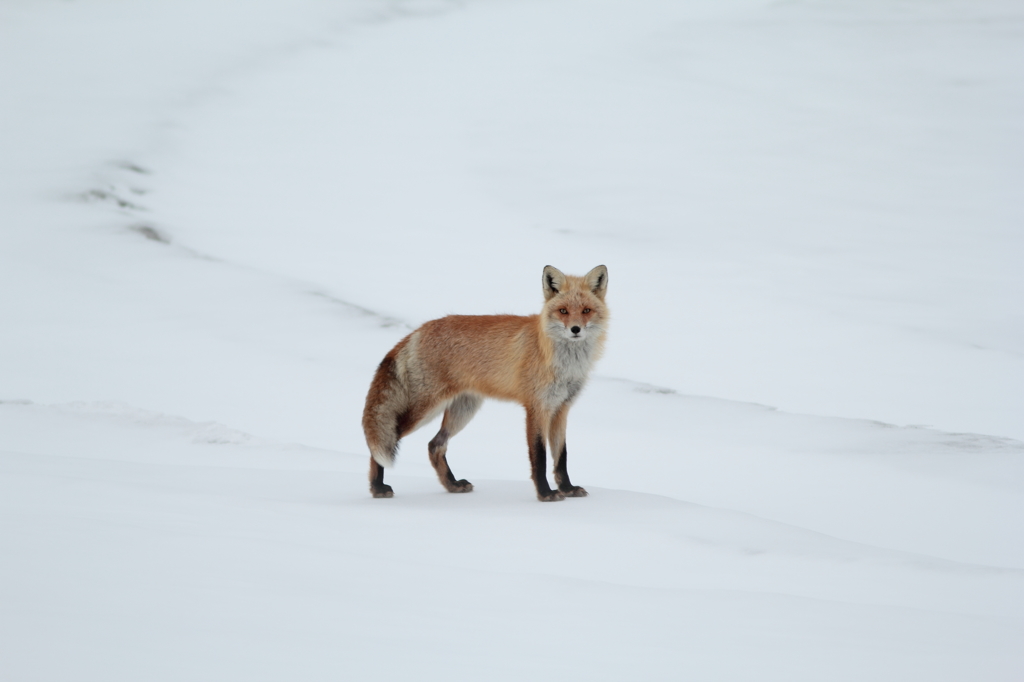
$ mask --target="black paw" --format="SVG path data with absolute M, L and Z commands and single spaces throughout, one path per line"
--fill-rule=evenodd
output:
M 464 478 L 450 483 L 446 486 L 449 492 L 456 493 L 465 493 L 473 491 L 473 484 Z
M 390 485 L 382 484 L 378 486 L 370 485 L 370 492 L 374 498 L 389 498 L 393 497 L 393 490 Z
M 586 489 L 580 486 L 570 486 L 565 488 L 560 488 L 560 492 L 561 492 L 567 497 L 585 497 L 589 495 Z

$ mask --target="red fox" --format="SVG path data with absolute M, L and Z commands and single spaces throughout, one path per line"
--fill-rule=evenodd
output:
M 605 299 L 608 281 L 607 268 L 601 264 L 582 277 L 568 276 L 550 265 L 543 268 L 542 283 L 545 304 L 540 315 L 522 316 L 507 315 L 451 316 L 428 321 L 399 342 L 381 361 L 368 392 L 362 422 L 371 455 L 369 475 L 371 495 L 378 498 L 393 497 L 393 488 L 383 482 L 384 468 L 393 466 L 399 440 L 444 411 L 440 430 L 428 444 L 429 457 L 442 485 L 450 492 L 471 492 L 472 483 L 455 478 L 446 460 L 447 442 L 467 425 L 486 397 L 519 402 L 525 407 L 527 438 L 531 469 L 538 499 L 544 502 L 588 495 L 586 490 L 569 482 L 565 436 L 568 411 L 587 380 L 589 371 L 603 351 L 608 315 Z M 556 490 L 552 490 L 547 479 L 545 442 L 551 449 Z

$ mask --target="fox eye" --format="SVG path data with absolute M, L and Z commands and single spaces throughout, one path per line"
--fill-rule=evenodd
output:
M 568 310 L 564 308 L 560 308 L 559 312 L 564 315 L 568 314 Z
M 591 310 L 590 308 L 586 308 L 582 310 L 583 314 L 588 314 L 592 311 Z

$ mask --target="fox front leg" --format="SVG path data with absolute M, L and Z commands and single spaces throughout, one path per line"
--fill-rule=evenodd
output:
M 582 487 L 573 485 L 570 480 L 567 470 L 567 459 L 566 438 L 568 407 L 563 405 L 555 414 L 552 420 L 549 433 L 549 442 L 554 462 L 554 478 L 559 491 L 567 497 L 584 497 L 588 495 L 587 491 Z
M 540 410 L 527 408 L 527 435 L 531 468 L 531 474 L 536 490 L 537 496 L 540 501 L 555 501 L 562 500 L 566 497 L 561 491 L 551 489 L 546 476 L 546 469 L 545 426 L 547 426 L 547 415 L 543 415 Z

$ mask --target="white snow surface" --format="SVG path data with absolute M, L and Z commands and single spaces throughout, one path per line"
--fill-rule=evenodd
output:
M 1024 6 L 1012 0 L 691 0 L 292 0 L 14 0 L 0 9 L 0 680 L 519 680 L 551 675 L 592 680 L 1024 680 L 1024 53 Z M 532 494 L 521 407 L 490 402 L 448 449 L 453 472 L 475 483 L 471 495 L 449 495 L 438 484 L 425 454 L 434 424 L 407 438 L 388 478 L 394 499 L 369 498 L 360 414 L 371 375 L 384 352 L 419 323 L 449 313 L 535 313 L 541 305 L 540 271 L 547 263 L 577 274 L 606 263 L 612 319 L 606 356 L 569 418 L 570 474 L 591 496 L 543 505 Z

